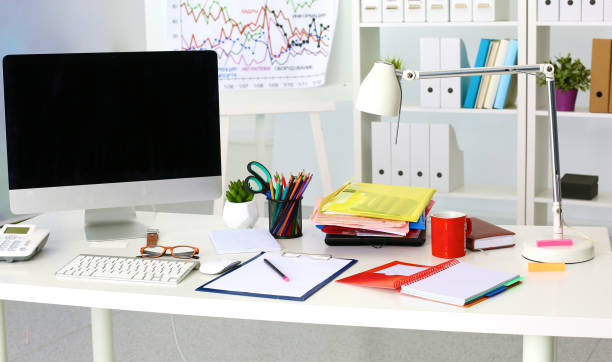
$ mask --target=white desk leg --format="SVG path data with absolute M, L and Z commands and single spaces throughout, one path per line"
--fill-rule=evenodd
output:
M 93 359 L 94 362 L 110 362 L 114 361 L 113 329 L 112 316 L 112 310 L 108 309 L 91 308 L 92 339 Z
M 318 162 L 319 173 L 322 183 L 322 187 L 324 195 L 328 195 L 333 191 L 331 177 L 325 145 L 320 114 L 319 112 L 311 112 L 310 116 L 313 135 Z
M 220 123 L 221 163 L 221 170 L 222 176 L 221 180 L 222 186 L 222 196 L 218 199 L 214 201 L 213 214 L 218 216 L 222 215 L 225 197 L 225 189 L 228 178 L 227 173 L 228 154 L 229 136 L 229 116 L 221 116 L 220 119 Z
M 4 300 L 0 300 L 0 362 L 8 362 L 8 352 L 6 339 L 7 337 L 6 332 L 5 317 Z
M 551 362 L 556 361 L 556 337 L 544 336 L 535 336 L 525 335 L 523 338 L 523 362 Z

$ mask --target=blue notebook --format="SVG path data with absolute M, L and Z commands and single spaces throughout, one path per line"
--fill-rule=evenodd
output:
M 472 76 L 470 79 L 468 89 L 464 103 L 463 108 L 474 108 L 475 105 L 482 76 L 478 75 L 479 76 Z M 473 67 L 484 67 L 486 64 L 487 57 L 491 40 L 482 38 L 481 40 L 477 56 Z
M 327 259 L 315 258 L 305 255 L 288 257 L 279 253 L 267 252 L 262 252 L 238 267 L 218 277 L 196 289 L 197 291 L 257 297 L 300 301 L 304 301 L 317 291 L 333 280 L 358 261 L 350 259 L 331 258 Z M 288 283 L 263 260 L 268 260 L 279 270 L 289 278 Z
M 502 109 L 505 107 L 506 101 L 512 78 L 513 74 L 505 74 L 500 77 L 499 85 L 493 107 L 495 109 Z M 508 45 L 506 57 L 504 63 L 505 66 L 516 65 L 517 61 L 518 51 L 518 41 L 515 39 L 511 39 Z

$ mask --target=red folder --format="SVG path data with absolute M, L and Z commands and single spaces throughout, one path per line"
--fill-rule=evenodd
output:
M 401 286 L 411 276 L 401 275 L 388 275 L 376 272 L 386 269 L 395 265 L 404 265 L 418 267 L 429 268 L 429 266 L 402 262 L 398 261 L 394 261 L 363 272 L 336 281 L 338 282 L 361 285 L 363 286 L 392 289 L 400 290 Z

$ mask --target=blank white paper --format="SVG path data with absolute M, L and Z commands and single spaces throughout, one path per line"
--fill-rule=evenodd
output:
M 225 230 L 211 231 L 209 235 L 217 254 L 239 253 L 243 253 L 267 251 L 281 251 L 280 245 L 267 229 L 259 228 L 254 229 L 245 229 Z

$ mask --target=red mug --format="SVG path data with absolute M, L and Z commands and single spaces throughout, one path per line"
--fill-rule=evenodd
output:
M 442 211 L 431 215 L 432 243 L 432 255 L 441 258 L 451 259 L 465 256 L 466 252 L 466 239 L 471 234 L 472 228 L 472 221 L 463 213 L 455 211 Z

